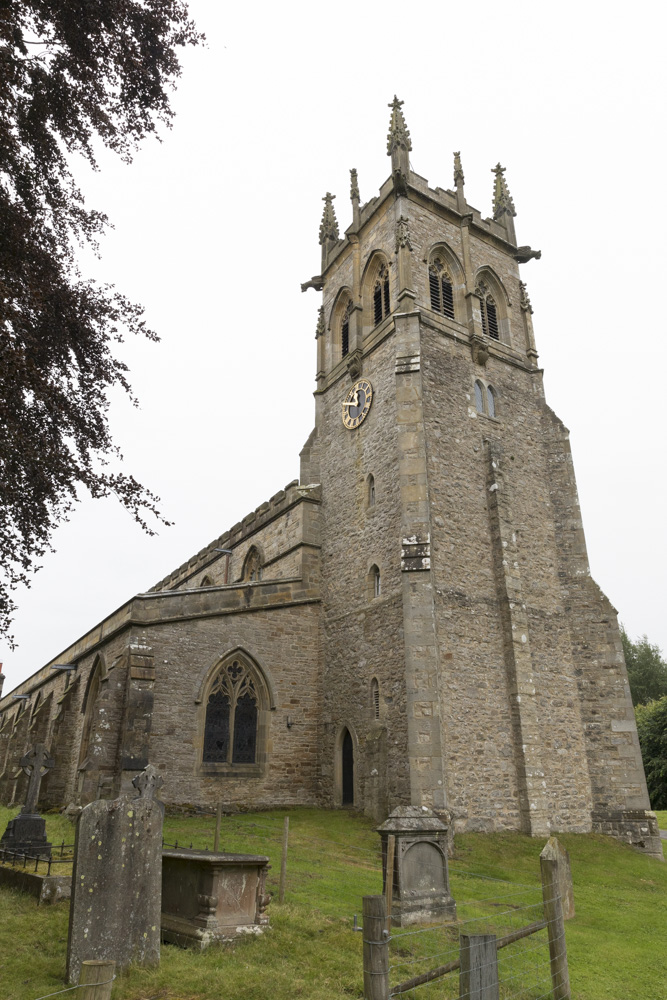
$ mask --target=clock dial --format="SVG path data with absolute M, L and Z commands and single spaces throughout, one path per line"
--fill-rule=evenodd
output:
M 373 390 L 371 384 L 368 380 L 363 379 L 356 382 L 349 391 L 342 404 L 342 420 L 346 428 L 352 430 L 358 427 L 366 417 L 370 409 L 373 397 Z

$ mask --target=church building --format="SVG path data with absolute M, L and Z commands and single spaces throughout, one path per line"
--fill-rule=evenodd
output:
M 410 167 L 411 140 L 399 100 L 392 101 L 387 150 L 392 171 L 374 198 L 361 205 L 356 170 L 351 171 L 351 223 L 341 236 L 331 193 L 326 193 L 320 230 L 321 268 L 301 289 L 322 294 L 316 331 L 315 425 L 301 452 L 300 476 L 146 592 L 136 595 L 0 700 L 0 800 L 19 804 L 26 789 L 20 759 L 35 742 L 46 743 L 56 764 L 42 782 L 41 808 L 115 797 L 149 761 L 163 772 L 165 803 L 214 809 L 219 801 L 240 809 L 295 806 L 354 807 L 381 821 L 398 805 L 426 806 L 450 817 L 454 831 L 520 830 L 539 837 L 560 831 L 604 831 L 662 857 L 657 827 L 648 798 L 616 615 L 590 575 L 567 430 L 545 401 L 528 293 L 518 267 L 541 254 L 516 242 L 514 205 L 501 164 L 496 165 L 492 217 L 484 218 L 466 199 L 460 154 L 454 153 L 454 188 L 433 188 Z

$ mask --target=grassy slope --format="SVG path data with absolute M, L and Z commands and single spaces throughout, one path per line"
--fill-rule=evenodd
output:
M 378 892 L 377 837 L 367 821 L 347 814 L 299 810 L 291 811 L 289 879 L 286 904 L 270 906 L 272 931 L 260 939 L 247 939 L 231 947 L 210 949 L 202 955 L 164 946 L 159 970 L 135 970 L 115 982 L 113 1000 L 289 1000 L 295 997 L 332 1000 L 361 996 L 361 935 L 351 932 L 352 913 L 360 910 L 361 894 Z M 667 866 L 636 853 L 624 845 L 600 836 L 564 835 L 560 838 L 571 854 L 577 916 L 566 925 L 573 996 L 580 1000 L 636 1000 L 667 996 L 667 960 L 664 947 L 664 929 L 667 924 Z M 33 899 L 5 891 L 0 892 L 0 995 L 7 1000 L 30 1000 L 62 988 L 68 920 L 68 904 L 37 908 Z M 538 855 L 543 843 L 517 834 L 457 836 L 451 883 L 463 885 L 456 869 L 470 869 L 517 882 L 538 884 Z M 270 886 L 276 888 L 282 815 L 269 813 L 224 820 L 222 846 L 269 854 L 272 862 Z M 213 822 L 205 818 L 167 818 L 164 837 L 201 846 L 211 843 Z M 48 817 L 49 836 L 55 841 L 71 840 L 72 828 L 59 817 Z M 413 994 L 417 999 L 432 1000 L 440 994 L 433 985 Z M 10 814 L 0 809 L 1 828 Z

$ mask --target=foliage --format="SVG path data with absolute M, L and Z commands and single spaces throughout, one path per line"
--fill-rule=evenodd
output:
M 352 932 L 352 914 L 360 911 L 363 892 L 378 892 L 379 870 L 370 882 L 360 866 L 348 863 L 350 856 L 373 857 L 378 865 L 377 836 L 367 820 L 345 812 L 299 809 L 290 811 L 290 846 L 286 902 L 281 907 L 274 899 L 269 908 L 272 930 L 261 938 L 244 940 L 224 948 L 212 948 L 201 954 L 165 945 L 159 969 L 133 969 L 114 983 L 113 1000 L 220 1000 L 221 996 L 243 1000 L 289 1000 L 297 996 L 315 1000 L 343 1000 L 362 996 L 362 935 Z M 645 856 L 609 837 L 581 835 L 558 835 L 571 856 L 577 917 L 565 924 L 572 991 L 579 1000 L 607 1000 L 610 996 L 636 1000 L 662 995 L 667 973 L 662 931 L 667 919 L 667 866 Z M 67 934 L 67 903 L 38 908 L 33 899 L 0 889 L 0 955 L 0 994 L 8 1000 L 30 1000 L 62 988 Z M 457 835 L 455 856 L 451 863 L 453 884 L 463 869 L 488 875 L 485 896 L 501 893 L 493 879 L 506 879 L 531 886 L 538 885 L 539 853 L 544 841 L 513 833 Z M 271 857 L 273 886 L 279 875 L 279 849 L 283 812 L 223 817 L 222 842 L 237 847 L 239 831 L 245 851 L 257 851 L 263 843 Z M 166 818 L 165 838 L 210 845 L 216 820 L 212 816 Z M 413 995 L 432 1000 L 443 993 L 435 986 L 422 988 Z M 47 829 L 52 840 L 51 825 L 61 818 L 48 816 Z M 313 854 L 303 863 L 310 844 Z M 457 882 L 455 896 L 463 892 Z
M 14 0 L 0 6 L 0 560 L 5 574 L 0 583 L 0 634 L 6 633 L 14 603 L 10 594 L 20 582 L 29 585 L 29 576 L 48 547 L 54 527 L 68 516 L 82 488 L 95 497 L 114 495 L 147 531 L 146 514 L 156 514 L 155 498 L 130 475 L 113 468 L 121 458 L 112 441 L 107 417 L 109 388 L 118 387 L 131 395 L 126 367 L 112 349 L 126 331 L 156 339 L 142 321 L 142 309 L 112 289 L 82 278 L 76 264 L 77 245 L 96 245 L 108 222 L 102 213 L 88 209 L 71 173 L 71 154 L 78 154 L 96 169 L 95 146 L 99 141 L 128 161 L 140 140 L 171 121 L 170 92 L 181 72 L 176 49 L 201 40 L 180 0 Z
M 667 810 L 667 695 L 645 705 L 636 705 L 635 712 L 639 740 L 652 809 Z
M 621 626 L 621 636 L 633 703 L 636 705 L 643 704 L 667 694 L 667 665 L 658 646 L 650 643 L 645 634 L 634 643 L 629 637 L 625 629 Z

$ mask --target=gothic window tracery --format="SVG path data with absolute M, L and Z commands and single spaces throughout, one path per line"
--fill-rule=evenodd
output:
M 239 658 L 234 658 L 220 669 L 209 692 L 204 729 L 203 763 L 255 764 L 257 756 L 259 697 L 256 681 L 250 668 Z
M 377 326 L 390 313 L 389 276 L 388 266 L 384 263 L 381 267 L 374 285 L 373 294 L 373 305 L 374 325 Z
M 436 257 L 429 267 L 429 285 L 431 308 L 451 319 L 455 319 L 453 281 L 444 263 L 440 258 Z

